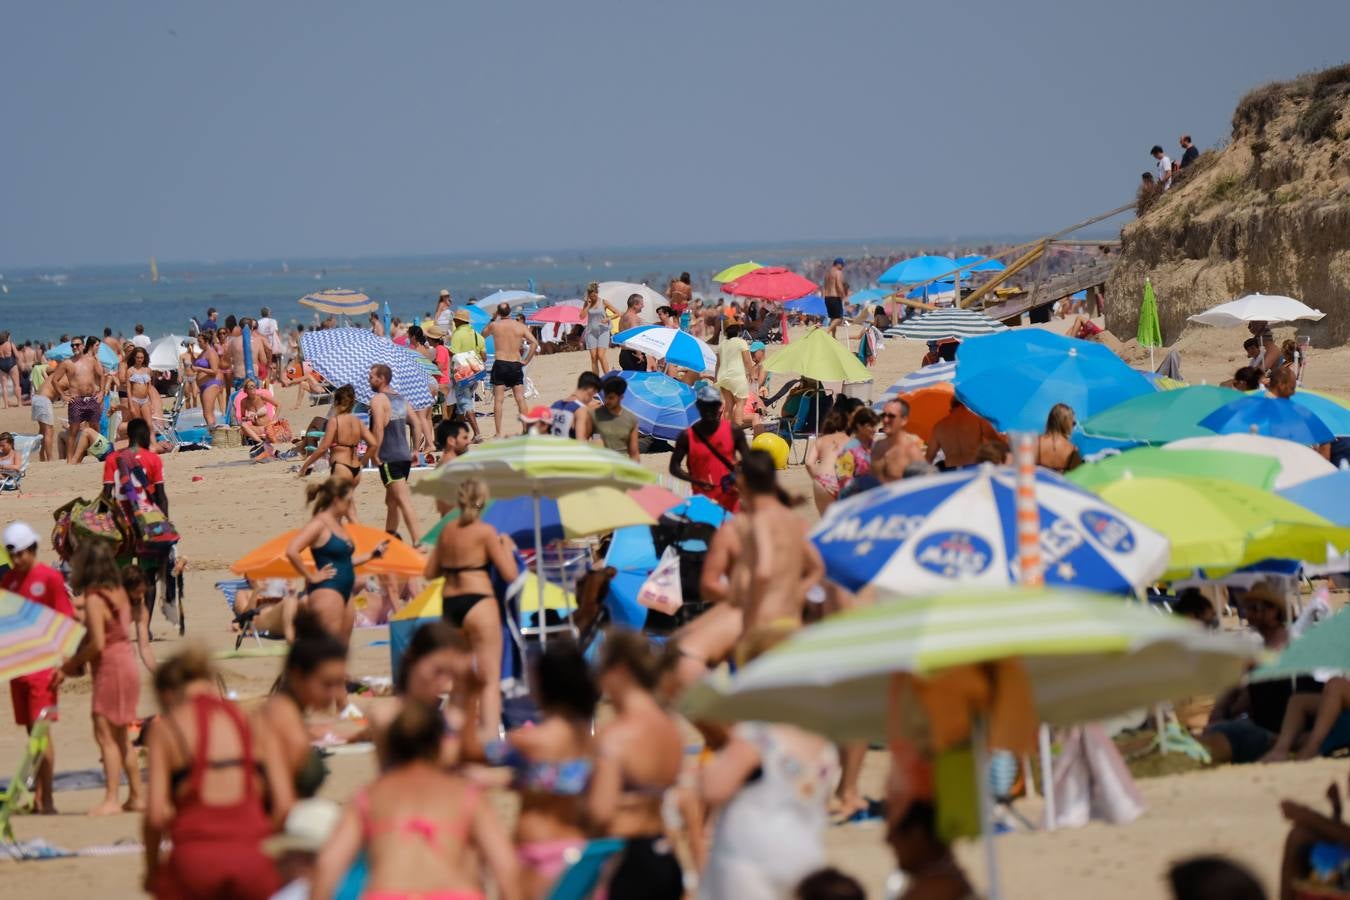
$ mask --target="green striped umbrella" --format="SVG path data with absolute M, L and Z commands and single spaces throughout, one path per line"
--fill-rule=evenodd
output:
M 952 666 L 1021 658 L 1030 677 L 1040 719 L 1055 725 L 1097 720 L 1177 696 L 1212 693 L 1235 684 L 1256 652 L 1242 637 L 1208 631 L 1191 622 L 1104 595 L 1039 588 L 890 599 L 813 624 L 731 676 L 716 672 L 691 690 L 682 705 L 689 718 L 729 722 L 758 720 L 790 723 L 842 741 L 886 740 L 888 720 L 888 680 L 894 673 L 932 674 Z
M 1081 423 L 1082 432 L 1091 436 L 1135 441 L 1151 444 L 1162 444 L 1185 438 L 1212 435 L 1212 430 L 1196 424 L 1221 406 L 1239 397 L 1240 393 L 1232 389 L 1203 385 L 1197 385 L 1136 396 L 1092 416 Z
M 419 481 L 413 490 L 453 502 L 457 488 L 465 480 L 477 478 L 486 482 L 492 496 L 499 499 L 520 496 L 559 497 L 573 491 L 597 486 L 634 487 L 656 482 L 656 475 L 624 455 L 568 438 L 531 434 L 488 443 L 478 446 Z
M 1169 450 L 1153 447 L 1139 447 L 1077 468 L 1065 474 L 1068 480 L 1086 489 L 1095 491 L 1111 483 L 1126 478 L 1145 476 L 1155 477 L 1205 477 L 1237 482 L 1263 490 L 1270 490 L 1281 471 L 1281 463 L 1271 458 L 1242 453 L 1208 450 Z

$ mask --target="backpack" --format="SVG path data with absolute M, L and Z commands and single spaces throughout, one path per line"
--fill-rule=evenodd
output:
M 137 554 L 167 554 L 180 537 L 175 528 L 151 497 L 152 487 L 149 477 L 132 449 L 117 452 L 115 459 L 115 494 L 120 494 L 122 507 L 127 519 L 132 525 L 133 534 L 132 543 Z

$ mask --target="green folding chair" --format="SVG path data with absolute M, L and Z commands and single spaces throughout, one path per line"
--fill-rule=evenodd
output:
M 18 810 L 24 794 L 32 792 L 38 764 L 49 745 L 49 731 L 48 709 L 43 709 L 29 736 L 16 773 L 0 796 L 0 838 L 9 843 L 17 843 L 12 829 L 11 818 Z

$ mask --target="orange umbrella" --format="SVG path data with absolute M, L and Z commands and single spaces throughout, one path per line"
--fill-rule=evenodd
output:
M 357 569 L 358 574 L 418 576 L 424 572 L 425 557 L 408 545 L 381 530 L 355 523 L 347 523 L 346 530 L 355 542 L 355 555 L 370 553 L 381 541 L 389 540 L 389 545 L 381 558 L 371 560 Z M 286 548 L 299 531 L 292 530 L 276 537 L 251 551 L 231 566 L 232 571 L 253 580 L 272 578 L 294 579 L 300 576 L 285 556 Z M 304 561 L 313 567 L 311 552 L 307 549 L 301 553 Z
M 905 430 L 919 437 L 926 442 L 930 442 L 934 426 L 950 413 L 954 389 L 951 382 L 940 382 L 935 384 L 923 387 L 900 396 L 909 404 L 909 417 Z

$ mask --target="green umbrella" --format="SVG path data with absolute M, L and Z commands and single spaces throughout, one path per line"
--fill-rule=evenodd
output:
M 1141 447 L 1081 466 L 1066 474 L 1066 478 L 1081 487 L 1094 491 L 1120 479 L 1135 477 L 1206 477 L 1233 481 L 1263 490 L 1270 490 L 1281 470 L 1281 464 L 1272 458 L 1233 452 L 1197 450 L 1166 450 L 1154 447 Z
M 1341 553 L 1350 548 L 1350 529 L 1343 528 L 1297 504 L 1276 495 L 1235 482 L 1203 478 L 1136 477 L 1117 480 L 1098 489 L 1096 493 L 1119 510 L 1168 537 L 1172 548 L 1167 579 L 1186 577 L 1198 569 L 1230 570 L 1271 558 L 1325 560 L 1329 542 Z
M 1151 444 L 1161 444 L 1184 438 L 1213 435 L 1213 431 L 1196 423 L 1221 406 L 1239 397 L 1241 393 L 1231 389 L 1198 385 L 1136 396 L 1092 416 L 1080 424 L 1082 431 L 1089 436 L 1134 441 Z
M 719 284 L 733 281 L 750 272 L 764 267 L 752 261 L 747 262 L 736 264 L 725 269 L 713 276 L 712 280 Z
M 1137 331 L 1137 344 L 1150 348 L 1150 368 L 1153 368 L 1153 348 L 1163 346 L 1155 294 L 1150 280 L 1146 279 L 1142 302 L 1139 312 Z
M 1289 644 L 1275 660 L 1251 672 L 1250 679 L 1260 681 L 1310 674 L 1320 670 L 1333 670 L 1342 673 L 1350 673 L 1350 610 L 1343 609 L 1330 618 L 1313 626 Z
M 656 475 L 628 457 L 606 449 L 567 438 L 530 434 L 485 444 L 437 469 L 414 486 L 413 492 L 432 495 L 453 503 L 458 486 L 470 478 L 485 480 L 492 496 L 499 499 L 521 496 L 559 497 L 574 491 L 598 486 L 635 487 L 656 482 Z
M 863 363 L 825 330 L 816 327 L 803 336 L 766 360 L 764 367 L 769 372 L 800 375 L 822 382 L 863 382 L 871 380 L 872 374 Z
M 759 720 L 790 723 L 841 741 L 888 740 L 889 677 L 899 672 L 926 676 L 955 666 L 1020 658 L 1028 669 L 1037 715 L 1050 724 L 1069 724 L 1105 718 L 1176 696 L 1211 693 L 1235 684 L 1256 650 L 1242 637 L 1208 631 L 1186 620 L 1155 613 L 1139 605 L 1097 594 L 1041 588 L 1012 589 L 889 599 L 830 618 L 803 630 L 732 675 L 713 673 L 689 692 L 682 706 L 689 718 L 729 722 Z

